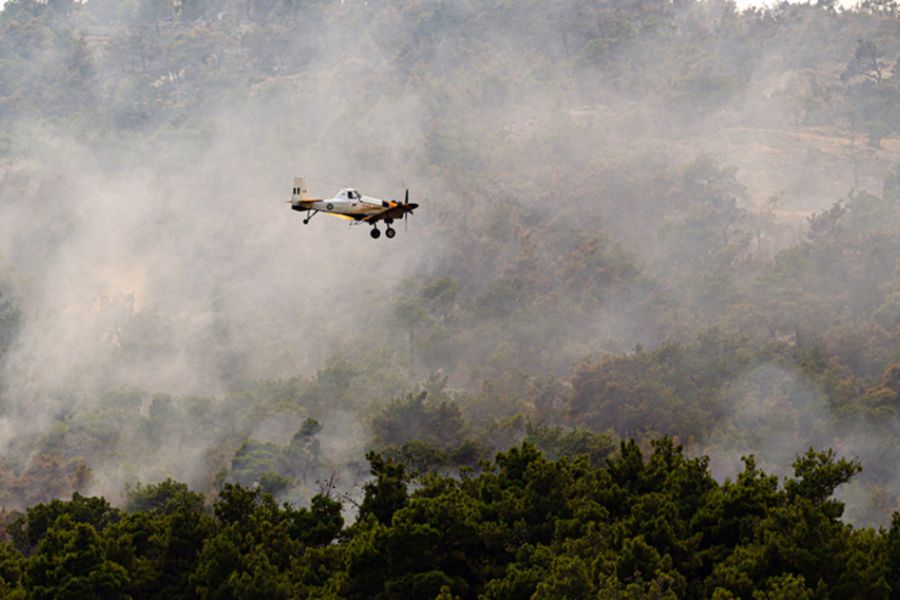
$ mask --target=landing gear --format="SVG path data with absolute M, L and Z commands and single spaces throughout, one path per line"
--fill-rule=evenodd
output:
M 319 212 L 317 211 L 307 211 L 307 217 L 303 219 L 303 225 L 307 225 L 313 216 Z
M 396 237 L 396 230 L 394 229 L 388 224 L 384 232 L 386 237 L 390 239 Z M 377 227 L 377 225 L 373 224 L 370 234 L 373 239 L 378 239 L 381 235 L 381 231 Z

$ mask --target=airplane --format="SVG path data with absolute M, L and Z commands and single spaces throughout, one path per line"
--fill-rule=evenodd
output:
M 302 223 L 307 224 L 319 212 L 350 221 L 352 225 L 369 222 L 372 226 L 370 234 L 373 239 L 379 238 L 381 233 L 376 223 L 383 220 L 386 226 L 385 232 L 386 238 L 393 238 L 397 233 L 391 226 L 396 219 L 404 219 L 420 205 L 409 202 L 409 189 L 406 190 L 404 202 L 383 200 L 362 195 L 354 188 L 343 188 L 331 199 L 311 198 L 304 177 L 295 177 L 290 208 L 307 214 Z

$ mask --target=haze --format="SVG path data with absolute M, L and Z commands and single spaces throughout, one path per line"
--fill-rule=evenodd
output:
M 618 438 L 672 435 L 696 454 L 709 454 L 717 478 L 733 477 L 747 453 L 779 475 L 810 445 L 859 459 L 865 471 L 846 489 L 850 522 L 884 524 L 899 505 L 897 382 L 900 330 L 900 151 L 897 70 L 900 24 L 889 6 L 874 3 L 849 11 L 798 4 L 739 14 L 729 2 L 620 3 L 340 2 L 30 2 L 8 2 L 0 18 L 0 330 L 4 506 L 20 508 L 77 490 L 119 500 L 127 486 L 174 477 L 210 494 L 225 481 L 270 482 L 279 499 L 305 501 L 324 478 L 335 476 L 345 494 L 358 497 L 366 450 L 426 441 L 448 455 L 470 441 L 475 451 L 425 468 L 455 469 L 518 442 L 537 426 L 585 429 Z M 366 229 L 320 216 L 304 227 L 286 203 L 295 175 L 305 175 L 316 197 L 350 185 L 371 196 L 400 198 L 407 187 L 421 207 L 394 240 L 371 240 Z M 422 407 L 454 407 L 459 428 L 437 434 L 415 416 Z M 285 453 L 303 443 L 303 461 L 285 464 Z

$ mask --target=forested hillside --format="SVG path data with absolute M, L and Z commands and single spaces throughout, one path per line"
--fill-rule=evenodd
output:
M 12 597 L 29 597 L 252 598 L 602 598 L 887 598 L 900 584 L 900 517 L 896 516 L 889 530 L 853 529 L 839 522 L 844 506 L 830 495 L 860 469 L 857 463 L 810 450 L 794 462 L 795 475 L 781 486 L 748 458 L 736 480 L 719 484 L 710 476 L 706 458 L 689 459 L 669 438 L 662 438 L 644 455 L 634 442 L 623 443 L 614 457 L 596 463 L 586 456 L 549 461 L 528 442 L 496 456 L 494 461 L 455 476 L 432 474 L 411 483 L 408 469 L 375 453 L 368 454 L 372 476 L 358 505 L 356 522 L 348 527 L 327 483 L 306 509 L 279 503 L 259 490 L 226 483 L 210 509 L 204 509 L 204 497 L 171 480 L 129 489 L 123 509 L 113 508 L 105 499 L 80 496 L 35 505 L 9 525 L 10 544 L 0 546 L 3 592 Z
M 63 588 L 113 596 L 398 597 L 893 597 L 900 593 L 900 17 L 896 0 L 867 0 L 850 10 L 828 1 L 740 11 L 724 0 L 639 1 L 71 0 L 8 0 L 0 13 L 0 500 L 7 532 L 0 572 L 7 593 L 51 598 Z M 285 203 L 295 175 L 305 175 L 316 197 L 350 185 L 372 196 L 399 198 L 406 187 L 421 207 L 392 241 L 320 217 L 305 227 Z

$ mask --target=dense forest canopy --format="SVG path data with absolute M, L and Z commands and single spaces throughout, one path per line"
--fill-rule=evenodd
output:
M 889 530 L 854 529 L 839 522 L 844 506 L 830 495 L 860 469 L 858 463 L 810 450 L 794 462 L 794 474 L 781 485 L 747 457 L 737 479 L 720 484 L 709 475 L 707 458 L 689 458 L 669 438 L 661 438 L 646 455 L 631 441 L 597 464 L 587 455 L 550 461 L 528 442 L 499 454 L 477 474 L 465 470 L 459 477 L 430 473 L 413 486 L 405 466 L 372 452 L 368 456 L 373 478 L 366 484 L 355 524 L 347 526 L 327 484 L 304 508 L 279 503 L 260 489 L 225 483 L 212 506 L 204 509 L 203 496 L 172 480 L 129 489 L 123 509 L 114 508 L 102 498 L 73 495 L 71 500 L 37 504 L 11 522 L 9 544 L 0 545 L 3 592 L 12 597 L 28 597 L 257 598 L 683 598 L 888 598 L 900 584 L 900 518 L 896 515 Z
M 742 10 L 724 0 L 381 1 L 329 0 L 8 0 L 0 12 L 0 494 L 10 545 L 0 546 L 0 576 L 10 589 L 53 595 L 59 560 L 75 546 L 97 561 L 71 585 L 135 596 L 218 595 L 231 587 L 246 595 L 367 595 L 373 585 L 388 597 L 545 597 L 674 595 L 678 597 L 853 597 L 862 584 L 873 598 L 899 593 L 897 517 L 900 501 L 900 16 L 896 0 L 866 0 L 849 10 L 829 1 Z M 315 196 L 353 185 L 368 195 L 397 198 L 408 187 L 421 208 L 395 240 L 379 240 L 320 218 L 304 228 L 284 203 L 293 175 L 306 175 Z M 415 549 L 436 544 L 448 555 L 421 557 Z M 542 485 L 561 493 L 540 505 Z

